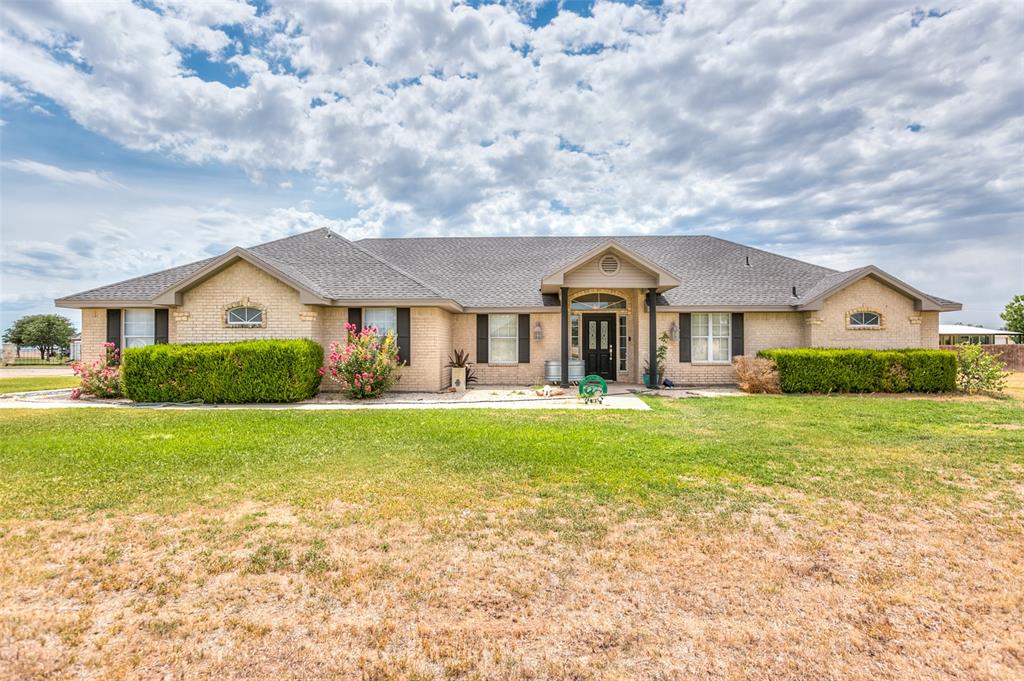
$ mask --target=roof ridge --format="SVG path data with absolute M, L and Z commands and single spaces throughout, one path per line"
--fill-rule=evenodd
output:
M 356 242 L 350 241 L 341 237 L 349 244 L 356 249 L 390 268 L 414 282 L 420 285 L 441 298 L 449 298 L 451 297 L 437 290 L 437 289 L 411 274 L 405 270 L 384 259 L 378 255 L 361 246 Z M 333 234 L 333 230 L 327 230 Z
M 237 246 L 240 248 L 244 248 L 247 250 L 273 244 L 292 239 L 313 234 L 316 232 L 324 231 L 329 233 L 350 243 L 353 243 L 351 241 L 327 227 L 320 227 L 305 231 L 271 240 L 272 241 L 262 242 L 249 247 Z
M 826 267 L 809 262 L 756 247 L 751 246 L 712 235 L 702 235 L 709 238 L 722 242 L 750 250 L 791 261 L 821 269 L 826 270 L 831 273 L 841 273 L 842 271 Z M 667 236 L 674 236 L 672 235 L 664 235 Z
M 637 237 L 657 237 L 661 236 L 695 238 L 710 238 L 709 235 L 641 235 L 617 234 L 613 235 L 591 234 L 557 234 L 517 235 L 473 235 L 457 236 L 459 235 L 421 237 L 417 236 L 403 237 L 367 237 L 351 242 L 356 243 L 367 241 L 438 241 L 454 239 L 486 240 L 507 239 L 612 239 L 612 240 Z

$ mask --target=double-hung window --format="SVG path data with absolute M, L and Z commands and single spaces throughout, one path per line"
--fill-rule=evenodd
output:
M 369 307 L 363 309 L 363 325 L 366 327 L 376 327 L 378 337 L 383 339 L 388 333 L 393 333 L 397 335 L 397 308 L 392 307 L 386 308 Z
M 135 309 L 129 308 L 124 310 L 124 348 L 131 348 L 143 347 L 155 343 L 155 315 L 153 309 Z
M 730 313 L 714 313 L 691 314 L 691 357 L 693 362 L 729 362 L 731 353 L 730 344 Z
M 518 314 L 490 314 L 489 319 L 489 352 L 488 361 L 492 364 L 514 364 L 518 362 Z

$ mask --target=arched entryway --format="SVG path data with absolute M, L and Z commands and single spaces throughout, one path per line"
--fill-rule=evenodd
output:
M 573 359 L 582 359 L 585 364 L 585 374 L 601 376 L 607 380 L 616 380 L 620 373 L 626 373 L 628 352 L 628 323 L 629 302 L 627 298 L 611 291 L 579 291 L 572 295 L 570 303 L 571 323 L 571 353 Z

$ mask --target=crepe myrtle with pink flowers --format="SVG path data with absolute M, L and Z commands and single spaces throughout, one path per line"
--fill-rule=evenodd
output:
M 332 342 L 326 368 L 320 368 L 321 375 L 327 374 L 334 381 L 340 384 L 347 395 L 354 398 L 375 398 L 390 389 L 398 379 L 402 364 L 398 360 L 398 350 L 394 333 L 390 332 L 381 337 L 376 326 L 363 327 L 360 331 L 354 324 L 346 324 L 346 342 Z
M 71 365 L 75 375 L 81 378 L 81 386 L 72 390 L 71 399 L 78 399 L 83 393 L 102 398 L 116 398 L 122 396 L 120 365 L 120 353 L 114 343 L 107 342 L 103 344 L 104 350 L 100 358 L 88 364 L 84 362 L 75 363 Z

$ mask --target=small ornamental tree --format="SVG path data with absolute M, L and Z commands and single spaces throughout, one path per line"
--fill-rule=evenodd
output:
M 957 383 L 961 390 L 973 394 L 979 392 L 1000 392 L 1005 389 L 1009 372 L 1005 371 L 1004 365 L 998 358 L 986 352 L 979 344 L 961 344 L 958 349 L 958 366 Z
M 106 342 L 104 346 L 104 352 L 100 359 L 95 360 L 90 364 L 79 362 L 71 365 L 75 375 L 81 378 L 81 386 L 73 390 L 71 394 L 72 399 L 78 399 L 83 393 L 102 398 L 116 398 L 122 395 L 120 367 L 120 354 L 114 343 Z
M 341 385 L 348 396 L 359 399 L 377 397 L 389 389 L 399 377 L 400 367 L 397 356 L 398 350 L 394 333 L 389 333 L 382 339 L 378 337 L 376 327 L 365 327 L 361 331 L 351 324 L 346 324 L 346 339 L 344 343 L 332 342 L 326 369 L 320 369 L 321 374 L 328 374 L 333 380 Z

